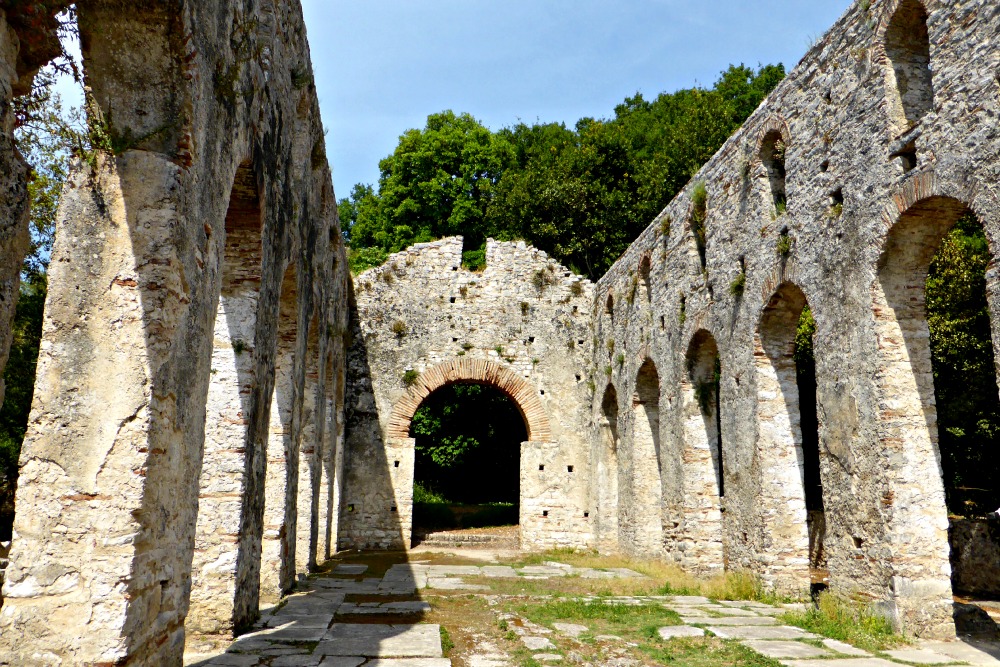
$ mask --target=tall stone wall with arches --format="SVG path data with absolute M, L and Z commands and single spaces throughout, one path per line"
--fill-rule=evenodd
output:
M 694 570 L 748 569 L 779 590 L 808 590 L 810 562 L 822 551 L 831 589 L 868 595 L 907 630 L 929 636 L 953 635 L 948 537 L 923 291 L 931 256 L 959 216 L 972 211 L 985 229 L 994 257 L 1000 228 L 1000 11 L 981 1 L 883 0 L 854 4 L 762 105 L 596 285 L 593 314 L 596 339 L 591 367 L 599 378 L 591 409 L 596 430 L 616 433 L 613 452 L 599 431 L 592 440 L 591 470 L 618 471 L 615 499 L 591 493 L 592 500 L 615 505 L 614 512 L 597 506 L 596 544 L 673 560 Z M 796 325 L 805 306 L 815 319 L 815 387 L 803 389 L 796 381 L 793 354 Z M 993 263 L 986 277 L 995 347 L 1000 338 L 1000 283 Z M 651 477 L 660 490 L 659 526 L 652 525 L 643 512 Z M 645 407 L 657 400 L 658 446 L 650 448 Z M 659 378 L 659 396 L 647 395 L 651 368 Z M 809 432 L 818 445 L 818 461 L 809 462 Z M 809 466 L 818 466 L 818 481 L 807 481 Z
M 208 633 L 228 639 L 257 621 L 261 603 L 276 602 L 306 570 L 330 554 L 329 502 L 336 472 L 342 410 L 349 279 L 301 7 L 297 2 L 145 2 L 132 5 L 96 0 L 75 3 L 91 124 L 112 139 L 73 163 L 58 211 L 31 418 L 21 454 L 12 545 L 0 612 L 0 665 L 180 665 L 191 634 Z M 38 43 L 21 41 L 2 14 L 5 93 L 10 93 L 17 48 L 37 49 Z M 3 124 L 0 159 L 9 158 L 11 122 Z M 22 89 L 41 62 L 19 63 Z M 13 188 L 3 206 L 19 210 L 21 190 Z M 32 12 L 63 10 L 56 2 L 29 7 Z M 11 179 L 26 178 L 24 172 L 5 170 Z

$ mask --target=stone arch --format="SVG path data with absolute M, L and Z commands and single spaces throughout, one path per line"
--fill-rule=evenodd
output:
M 783 209 L 787 202 L 786 177 L 786 152 L 790 142 L 790 135 L 787 125 L 783 119 L 777 118 L 770 118 L 760 129 L 756 144 L 755 155 L 765 169 L 772 204 L 777 212 Z
M 661 392 L 660 377 L 654 362 L 647 356 L 637 372 L 632 400 L 631 443 L 631 493 L 636 515 L 629 523 L 633 531 L 632 540 L 636 549 L 643 553 L 656 556 L 662 548 L 662 485 L 660 443 L 660 398 Z
M 650 274 L 651 274 L 651 261 L 649 253 L 642 254 L 639 264 L 638 275 L 639 287 L 642 291 L 645 297 L 645 303 L 650 304 L 652 298 Z
M 185 621 L 188 631 L 212 634 L 227 634 L 233 632 L 235 595 L 236 560 L 239 544 L 229 537 L 239 533 L 239 518 L 241 513 L 240 490 L 243 485 L 247 426 L 257 353 L 254 344 L 262 271 L 262 213 L 256 173 L 249 158 L 236 168 L 224 222 L 225 237 L 221 267 L 221 288 L 215 319 L 211 367 L 206 404 L 205 433 L 192 570 L 190 609 Z
M 548 417 L 534 388 L 508 368 L 492 361 L 481 359 L 461 358 L 442 363 L 423 371 L 394 406 L 388 422 L 387 438 L 409 438 L 410 423 L 414 414 L 422 402 L 435 390 L 448 384 L 459 383 L 482 383 L 498 388 L 514 402 L 524 419 L 530 441 L 547 442 L 553 440 Z
M 685 540 L 693 546 L 684 555 L 686 567 L 699 572 L 717 571 L 723 568 L 722 514 L 721 493 L 724 474 L 719 429 L 716 372 L 719 356 L 719 349 L 714 336 L 706 329 L 701 328 L 692 335 L 686 353 L 686 372 L 681 383 L 683 450 L 683 519 Z
M 917 619 L 915 631 L 928 636 L 952 636 L 955 629 L 947 622 L 951 599 L 947 511 L 938 442 L 937 411 L 925 297 L 925 284 L 931 262 L 945 236 L 964 213 L 975 213 L 963 200 L 938 194 L 920 197 L 925 192 L 938 190 L 932 174 L 923 175 L 924 190 L 906 190 L 895 200 L 900 210 L 884 239 L 871 292 L 878 358 L 875 387 L 881 409 L 878 415 L 878 437 L 880 449 L 890 454 L 883 502 L 894 508 L 888 528 L 891 534 L 906 534 L 908 538 L 904 549 L 894 544 L 889 559 L 893 577 L 908 583 L 894 591 L 894 602 L 901 616 Z M 997 313 L 997 278 L 994 271 L 987 272 L 987 296 L 991 315 Z M 991 317 L 995 351 L 997 338 L 996 317 Z M 990 255 L 996 258 L 995 245 L 990 244 Z M 920 619 L 935 619 L 922 625 Z
M 795 359 L 797 331 L 802 314 L 809 305 L 806 295 L 795 282 L 785 281 L 776 288 L 761 312 L 754 338 L 754 351 L 756 372 L 758 436 L 756 454 L 761 469 L 760 508 L 763 524 L 768 527 L 763 539 L 767 557 L 764 575 L 769 584 L 783 590 L 803 592 L 810 586 L 810 565 L 820 566 L 825 523 L 822 519 L 822 491 L 819 482 L 819 457 L 815 382 L 814 373 L 804 377 Z
M 294 582 L 296 535 L 289 514 L 289 505 L 296 506 L 296 499 L 291 493 L 298 480 L 297 464 L 300 431 L 301 388 L 296 387 L 296 367 L 305 360 L 298 358 L 299 320 L 300 300 L 297 265 L 291 261 L 285 269 L 279 293 L 273 392 L 267 439 L 267 462 L 264 489 L 264 528 L 260 574 L 260 596 L 263 601 L 275 602 L 290 589 Z
M 931 68 L 930 43 L 928 29 L 929 10 L 924 0 L 899 0 L 888 7 L 878 34 L 876 55 L 885 67 L 885 79 L 890 125 L 893 137 L 903 135 L 918 124 L 923 117 L 933 109 L 934 90 Z
M 613 383 L 609 382 L 603 394 L 598 422 L 600 450 L 597 457 L 596 473 L 597 507 L 597 533 L 600 550 L 616 551 L 619 543 L 619 523 L 618 519 L 619 479 L 618 451 L 619 437 L 619 410 L 618 395 Z

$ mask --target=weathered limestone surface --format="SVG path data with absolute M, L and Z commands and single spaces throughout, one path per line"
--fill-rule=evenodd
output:
M 486 382 L 506 392 L 521 410 L 529 436 L 521 446 L 521 540 L 523 548 L 588 547 L 671 560 L 697 572 L 748 569 L 776 589 L 801 592 L 808 586 L 810 556 L 823 547 L 833 590 L 866 594 L 908 633 L 953 637 L 949 549 L 924 298 L 927 267 L 942 238 L 960 216 L 972 211 L 992 242 L 1000 235 L 1000 7 L 987 0 L 882 0 L 855 4 L 595 286 L 522 243 L 489 243 L 483 272 L 462 270 L 460 237 L 415 246 L 350 282 L 347 277 L 300 8 L 295 2 L 140 2 L 125 13 L 111 0 L 78 3 L 86 79 L 118 152 L 75 164 L 59 212 L 34 405 L 22 456 L 15 533 L 0 611 L 0 664 L 179 664 L 186 629 L 227 634 L 253 623 L 261 597 L 274 601 L 336 548 L 401 548 L 410 544 L 414 449 L 409 422 L 424 397 L 451 382 Z M 10 97 L 50 55 L 35 43 L 27 55 L 11 17 L 0 15 L 0 192 L 0 331 L 10 320 L 25 243 L 25 169 L 11 143 Z M 807 508 L 804 407 L 792 356 L 795 324 L 806 305 L 814 315 L 819 458 L 824 514 Z M 996 341 L 1000 341 L 1000 274 L 991 263 L 986 284 Z M 737 632 L 749 640 L 776 633 L 766 621 Z M 1 334 L 0 360 L 7 354 L 9 333 Z
M 627 400 L 634 395 L 641 366 L 652 360 L 660 379 L 659 419 L 664 543 L 658 552 L 700 570 L 714 563 L 753 570 L 778 587 L 804 589 L 808 546 L 799 455 L 800 426 L 779 328 L 768 333 L 761 317 L 772 298 L 787 299 L 789 283 L 802 292 L 815 318 L 821 474 L 826 513 L 825 545 L 833 589 L 868 593 L 908 630 L 928 636 L 953 635 L 946 516 L 939 461 L 923 287 L 929 261 L 945 232 L 966 209 L 974 212 L 992 240 L 1000 233 L 997 185 L 1000 168 L 999 8 L 982 1 L 885 0 L 854 5 L 597 284 L 592 314 L 598 334 L 591 366 L 599 384 L 592 406 L 595 424 L 608 412 L 602 398 L 609 382 L 618 401 L 619 458 L 629 457 L 639 430 Z M 721 372 L 721 463 L 722 554 L 682 549 L 687 524 L 703 530 L 710 504 L 689 502 L 692 492 L 703 496 L 714 484 L 698 439 L 715 440 L 713 407 L 697 405 L 703 342 L 717 343 Z M 644 490 L 629 489 L 634 469 L 619 476 L 619 514 L 624 520 Z M 987 287 L 994 327 L 1000 326 L 1000 283 L 991 267 Z M 697 243 L 699 181 L 706 188 L 704 261 Z M 638 533 L 624 525 L 617 531 L 622 551 L 646 551 Z M 625 359 L 605 377 L 610 340 Z M 643 262 L 649 257 L 651 300 L 642 299 Z M 783 165 L 775 162 L 775 138 L 784 143 Z M 787 198 L 787 209 L 775 206 L 779 195 Z M 606 313 L 608 294 L 613 296 L 613 315 Z
M 352 317 L 347 381 L 345 486 L 339 541 L 341 548 L 397 548 L 410 545 L 414 441 L 409 438 L 409 421 L 422 400 L 435 389 L 453 382 L 483 382 L 497 387 L 509 395 L 524 415 L 529 441 L 522 444 L 521 485 L 521 547 L 589 546 L 591 529 L 588 515 L 587 416 L 584 406 L 591 391 L 583 370 L 593 341 L 588 312 L 592 297 L 591 284 L 524 243 L 487 242 L 486 268 L 477 274 L 461 267 L 462 238 L 458 237 L 416 246 L 392 256 L 384 266 L 363 273 L 355 279 L 356 316 Z M 406 370 L 419 373 L 409 387 L 403 383 Z
M 282 458 L 286 475 L 278 486 L 287 546 L 282 566 L 294 576 L 299 471 L 297 441 L 280 454 L 266 451 L 280 331 L 294 330 L 289 383 L 301 433 L 305 390 L 320 402 L 329 388 L 305 376 L 322 362 L 328 373 L 342 363 L 347 271 L 299 3 L 244 2 L 149 2 L 130 5 L 94 0 L 77 5 L 86 79 L 109 133 L 125 149 L 74 165 L 59 211 L 34 404 L 22 455 L 13 545 L 0 614 L 0 664 L 180 664 L 190 598 L 202 630 L 229 630 L 250 624 L 257 614 L 265 498 L 265 457 Z M 278 307 L 288 266 L 294 266 L 296 299 L 287 315 Z M 322 439 L 322 431 L 313 426 L 308 437 Z

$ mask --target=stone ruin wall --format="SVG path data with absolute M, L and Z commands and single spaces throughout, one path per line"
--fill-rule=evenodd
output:
M 143 2 L 123 12 L 119 2 L 96 0 L 77 4 L 86 81 L 103 118 L 96 119 L 121 148 L 116 154 L 99 151 L 73 165 L 58 215 L 35 396 L 22 455 L 13 543 L 0 612 L 0 664 L 180 664 L 187 631 L 230 633 L 253 622 L 260 603 L 275 602 L 307 567 L 330 555 L 335 525 L 342 417 L 348 278 L 301 9 L 297 2 Z M 16 212 L 25 171 L 11 155 L 9 105 L 0 153 L 7 181 L 3 203 Z M 10 98 L 18 36 L 4 24 L 0 92 Z
M 596 426 L 590 467 L 601 475 L 593 489 L 617 489 L 617 499 L 591 492 L 599 522 L 597 540 L 629 552 L 672 559 L 693 570 L 750 569 L 778 588 L 801 591 L 809 585 L 797 391 L 791 353 L 798 313 L 807 301 L 815 318 L 821 472 L 831 589 L 869 594 L 908 630 L 928 636 L 953 636 L 947 517 L 939 463 L 923 286 L 931 256 L 946 232 L 967 207 L 985 227 L 995 257 L 1000 226 L 1000 7 L 978 0 L 926 3 L 930 63 L 920 52 L 921 1 L 882 0 L 854 5 L 596 285 L 593 312 L 596 341 L 591 362 L 598 385 L 591 408 Z M 721 432 L 725 498 L 720 500 L 713 408 L 701 409 L 698 390 L 710 379 L 716 350 L 721 362 Z M 995 346 L 1000 337 L 1000 281 L 992 263 L 987 278 Z M 707 188 L 704 265 L 695 238 L 699 181 Z M 784 183 L 777 181 L 772 152 L 776 136 L 786 144 Z M 788 210 L 780 216 L 773 195 L 778 187 L 785 190 Z M 651 377 L 660 391 L 643 395 Z
M 123 14 L 116 2 L 79 3 L 87 81 L 111 131 L 128 149 L 75 164 L 60 210 L 35 400 L 23 454 L 14 542 L 0 617 L 0 664 L 100 663 L 178 664 L 188 630 L 225 633 L 251 622 L 258 606 L 289 590 L 297 575 L 338 547 L 404 547 L 408 542 L 414 448 L 407 422 L 422 398 L 449 381 L 486 381 L 506 389 L 523 409 L 530 434 L 521 456 L 523 547 L 584 546 L 672 560 L 700 573 L 747 568 L 778 589 L 801 591 L 808 587 L 808 539 L 801 465 L 802 435 L 791 343 L 798 314 L 807 303 L 816 318 L 817 405 L 830 587 L 869 594 L 908 631 L 932 637 L 953 635 L 947 517 L 939 467 L 923 286 L 929 260 L 948 227 L 967 209 L 977 214 L 994 250 L 1000 227 L 1000 9 L 986 0 L 881 0 L 855 4 L 595 286 L 529 247 L 491 242 L 482 274 L 460 268 L 461 239 L 414 246 L 348 284 L 300 7 L 258 2 L 146 3 Z M 10 106 L 4 105 L 0 158 L 4 175 L 0 324 L 9 321 L 26 239 L 25 166 L 12 147 Z M 16 21 L 2 17 L 0 95 L 8 102 L 46 58 L 21 46 Z M 986 284 L 994 328 L 1000 326 L 1000 283 L 991 264 Z M 719 358 L 719 415 L 707 393 Z M 786 145 L 783 170 L 776 169 L 776 138 Z M 402 383 L 406 369 L 420 374 L 409 388 Z M 697 184 L 707 193 L 702 217 Z
M 422 400 L 436 388 L 455 381 L 483 381 L 509 394 L 525 415 L 529 441 L 522 444 L 520 488 L 521 548 L 584 547 L 591 543 L 588 494 L 587 399 L 591 392 L 584 370 L 593 343 L 589 312 L 593 297 L 591 283 L 554 262 L 544 253 L 520 243 L 487 242 L 485 269 L 476 273 L 461 267 L 462 237 L 417 245 L 393 256 L 382 266 L 357 276 L 348 357 L 346 471 L 339 543 L 341 548 L 398 548 L 410 545 L 415 440 L 409 438 L 409 419 Z M 406 370 L 420 373 L 409 388 L 403 381 Z

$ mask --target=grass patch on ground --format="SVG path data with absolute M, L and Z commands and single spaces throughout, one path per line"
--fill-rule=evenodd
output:
M 707 637 L 695 639 L 676 639 L 656 645 L 640 645 L 642 652 L 660 664 L 670 665 L 674 667 L 781 667 L 781 663 L 773 659 L 764 657 L 736 642 Z
M 759 578 L 747 572 L 728 572 L 705 578 L 701 578 L 686 572 L 676 565 L 658 561 L 634 559 L 623 556 L 602 556 L 595 553 L 561 549 L 536 554 L 522 555 L 511 561 L 512 565 L 538 565 L 548 561 L 555 561 L 581 568 L 607 569 L 614 568 L 627 568 L 645 575 L 647 579 L 626 579 L 598 580 L 562 578 L 563 583 L 555 583 L 556 579 L 550 579 L 544 587 L 553 593 L 578 593 L 602 595 L 700 595 L 715 600 L 753 600 L 771 604 L 791 600 L 791 598 L 783 598 L 765 590 Z
M 514 612 L 536 623 L 550 625 L 554 622 L 580 623 L 589 627 L 592 634 L 613 634 L 621 636 L 639 631 L 644 635 L 649 635 L 649 627 L 654 635 L 657 628 L 665 626 L 682 624 L 678 614 L 657 604 L 643 605 L 611 604 L 578 600 L 553 600 L 548 602 L 523 604 L 514 608 Z
M 834 639 L 844 641 L 864 650 L 876 652 L 909 643 L 905 638 L 895 633 L 890 620 L 875 612 L 869 604 L 829 593 L 820 594 L 817 607 L 801 612 L 789 612 L 778 617 L 778 622 L 799 627 L 808 631 Z

